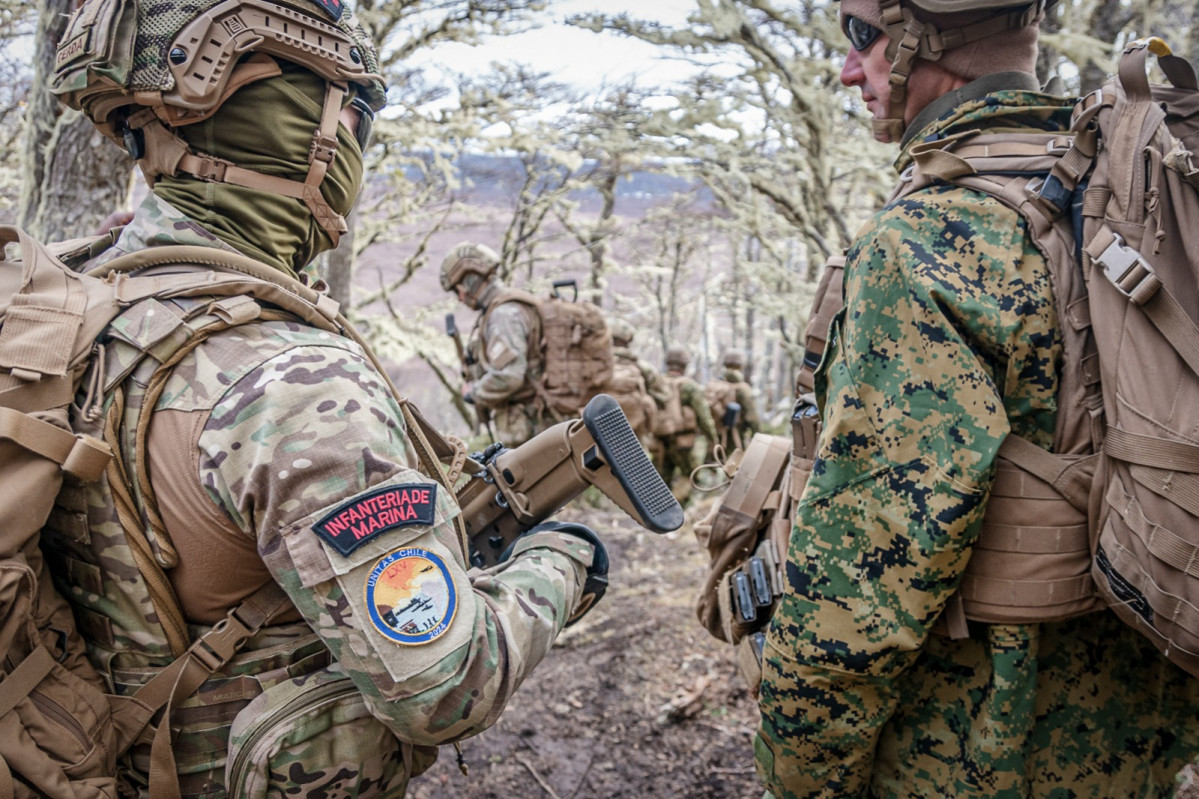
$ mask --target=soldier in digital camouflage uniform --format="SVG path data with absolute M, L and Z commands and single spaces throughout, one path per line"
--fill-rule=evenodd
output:
M 178 644 L 209 629 L 263 586 L 275 588 L 282 609 L 228 664 L 172 709 L 174 763 L 183 797 L 251 795 L 396 797 L 436 757 L 436 746 L 471 736 L 490 726 L 579 605 L 586 572 L 603 552 L 587 528 L 536 527 L 497 568 L 468 573 L 464 545 L 452 522 L 460 512 L 451 493 L 418 469 L 412 436 L 396 398 L 358 344 L 290 317 L 261 318 L 249 297 L 223 300 L 203 317 L 245 321 L 184 352 L 179 314 L 209 305 L 200 297 L 138 303 L 114 322 L 97 377 L 107 403 L 124 402 L 121 456 L 129 475 L 146 468 L 152 495 L 120 496 L 110 480 L 62 495 L 65 504 L 45 538 L 96 665 L 119 693 L 130 693 L 179 656 Z M 335 245 L 362 181 L 362 152 L 373 113 L 386 101 L 374 51 L 355 19 L 338 3 L 289 0 L 264 12 L 252 2 L 127 4 L 115 10 L 91 0 L 73 17 L 59 52 L 54 91 L 138 156 L 152 189 L 125 230 L 85 248 L 85 269 L 125 254 L 185 243 L 197 251 L 240 253 L 281 272 L 312 282 L 312 258 Z M 182 354 L 144 429 L 133 429 L 155 358 L 135 359 L 142 349 L 165 356 L 173 348 Z M 140 744 L 120 775 L 134 795 L 150 795 L 151 747 Z M 119 519 L 127 513 L 149 520 L 141 570 Z M 217 74 L 189 95 L 173 76 L 208 68 Z M 172 621 L 161 614 L 163 591 L 176 597 L 183 616 Z M 145 569 L 160 569 L 168 585 L 149 591 Z M 227 59 L 204 48 L 224 42 L 237 54 Z M 145 464 L 130 461 L 144 433 Z M 212 10 L 212 29 L 200 14 Z
M 497 438 L 511 448 L 528 440 L 553 420 L 543 407 L 536 388 L 544 367 L 540 350 L 541 326 L 534 299 L 528 294 L 510 289 L 498 278 L 499 256 L 487 245 L 465 242 L 457 245 L 446 255 L 441 264 L 441 285 L 446 292 L 455 292 L 462 305 L 480 312 L 468 341 L 467 350 L 475 364 L 463 389 L 464 397 L 493 419 Z
M 761 423 L 751 386 L 746 382 L 744 374 L 745 362 L 745 354 L 739 349 L 729 349 L 724 352 L 721 359 L 722 369 L 721 376 L 710 381 L 704 388 L 709 400 L 711 414 L 717 433 L 717 439 L 728 452 L 738 445 L 743 449 L 748 446 L 752 436 L 761 429 Z M 737 420 L 735 437 L 726 430 L 722 414 L 715 411 L 712 406 L 713 398 L 718 396 L 732 399 L 741 406 Z
M 755 755 L 760 776 L 775 797 L 831 796 L 1141 797 L 1170 795 L 1174 774 L 1199 748 L 1199 683 L 1161 657 L 1150 643 L 1106 609 L 1067 621 L 1036 624 L 969 624 L 969 637 L 953 640 L 932 631 L 970 559 L 992 485 L 997 451 L 1009 430 L 1048 448 L 1054 436 L 1061 342 L 1047 264 L 1029 240 L 1025 219 L 993 198 L 967 189 L 936 184 L 885 206 L 862 228 L 849 251 L 845 275 L 845 308 L 834 320 L 816 383 L 824 425 L 814 468 L 798 508 L 787 557 L 785 591 L 767 636 Z M 841 0 L 841 21 L 852 45 L 840 79 L 859 88 L 875 120 L 876 138 L 901 144 L 898 169 L 910 167 L 912 145 L 969 130 L 1063 130 L 1070 124 L 1070 101 L 1041 94 L 1034 75 L 1039 7 L 1013 7 L 1010 0 L 974 0 L 956 5 L 957 17 L 937 17 L 935 2 Z M 973 36 L 929 62 L 926 35 L 972 25 Z M 919 47 L 897 48 L 906 27 Z
M 678 395 L 681 417 L 678 429 L 672 433 L 658 437 L 659 454 L 658 459 L 660 474 L 681 504 L 690 498 L 691 489 L 690 477 L 699 463 L 699 456 L 696 450 L 697 433 L 703 433 L 709 450 L 718 439 L 710 411 L 701 386 L 685 374 L 691 357 L 685 347 L 673 346 L 667 350 L 665 360 L 667 378 L 674 392 Z

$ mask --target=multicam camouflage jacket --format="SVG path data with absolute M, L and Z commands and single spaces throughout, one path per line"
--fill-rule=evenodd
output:
M 834 319 L 815 383 L 824 426 L 813 471 L 799 505 L 787 555 L 786 585 L 767 637 L 755 753 L 759 774 L 773 796 L 949 796 L 1038 797 L 1170 795 L 1175 772 L 1199 749 L 1199 683 L 1159 656 L 1150 643 L 1107 610 L 1056 624 L 1010 625 L 971 623 L 971 637 L 955 641 L 931 633 L 970 556 L 992 485 L 997 450 L 1010 430 L 1047 448 L 1053 439 L 1061 342 L 1047 263 L 1029 240 L 1024 219 L 993 198 L 957 187 L 934 186 L 888 204 L 866 224 L 847 253 L 845 307 Z M 1069 101 L 1014 89 L 960 102 L 911 138 L 917 142 L 970 129 L 1061 130 L 1069 124 Z
M 543 658 L 577 602 L 591 547 L 575 537 L 544 533 L 523 538 L 511 560 L 485 571 L 467 573 L 466 556 L 452 522 L 460 509 L 441 485 L 419 471 L 398 402 L 356 343 L 287 318 L 241 324 L 207 338 L 171 370 L 147 431 L 133 429 L 157 360 L 188 333 L 176 313 L 201 299 L 139 302 L 117 318 L 97 367 L 107 403 L 124 402 L 121 455 L 130 474 L 136 473 L 134 436 L 144 433 L 147 472 L 166 535 L 149 537 L 152 556 L 169 578 L 191 638 L 222 619 L 227 611 L 270 580 L 280 584 L 294 605 L 174 712 L 176 763 L 184 796 L 221 797 L 235 790 L 311 795 L 402 796 L 410 775 L 430 765 L 437 744 L 460 740 L 489 727 L 533 666 Z M 130 693 L 176 658 L 169 637 L 127 543 L 109 482 L 65 492 L 45 539 L 95 663 L 120 693 Z M 151 193 L 109 254 L 166 244 L 226 247 Z M 138 746 L 124 767 L 124 778 L 145 796 L 150 747 Z M 245 304 L 234 300 L 206 312 L 253 319 Z M 132 501 L 145 519 L 152 510 L 141 491 Z
M 503 295 L 507 290 L 502 288 L 498 293 L 490 287 L 480 299 L 482 311 L 471 334 L 472 346 L 483 369 L 482 375 L 472 387 L 472 394 L 476 402 L 484 407 L 495 408 L 516 402 L 526 402 L 534 396 L 534 383 L 541 377 L 541 365 L 531 354 L 539 351 L 539 326 L 536 310 L 522 302 L 506 301 Z
M 657 370 L 647 361 L 627 347 L 614 347 L 613 352 L 614 358 L 635 364 L 644 381 L 647 393 L 653 400 L 656 407 L 661 410 L 671 398 L 672 390 L 664 375 Z
M 716 429 L 702 387 L 686 375 L 668 372 L 665 379 L 672 383 L 674 390 L 678 392 L 683 415 L 683 428 L 675 435 L 689 436 L 693 445 L 695 432 L 702 433 L 707 439 L 710 446 L 718 440 Z M 679 446 L 688 446 L 685 441 Z

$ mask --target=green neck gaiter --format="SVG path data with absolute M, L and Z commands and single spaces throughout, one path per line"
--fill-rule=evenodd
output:
M 175 129 L 194 151 L 204 153 L 256 172 L 303 182 L 308 171 L 308 153 L 321 113 L 327 83 L 314 73 L 286 62 L 279 62 L 284 74 L 247 85 L 232 95 L 211 119 Z M 317 255 L 333 247 L 332 241 L 301 200 L 230 184 L 205 182 L 184 173 L 174 177 L 161 176 L 152 191 L 219 238 L 244 253 L 294 276 Z M 354 136 L 342 125 L 337 125 L 338 149 L 321 185 L 321 193 L 333 209 L 344 216 L 353 205 L 362 181 L 362 156 Z

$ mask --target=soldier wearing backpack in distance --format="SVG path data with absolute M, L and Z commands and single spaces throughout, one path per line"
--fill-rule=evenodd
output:
M 675 345 L 668 349 L 665 357 L 666 379 L 670 384 L 672 396 L 663 412 L 659 414 L 660 424 L 655 431 L 657 455 L 660 474 L 681 504 L 685 504 L 691 493 L 690 477 L 699 463 L 699 455 L 696 450 L 697 434 L 701 433 L 706 438 L 709 451 L 718 439 L 714 423 L 702 387 L 685 374 L 691 357 L 685 347 Z
M 537 396 L 536 387 L 544 366 L 540 352 L 541 326 L 535 304 L 522 301 L 498 278 L 499 256 L 487 245 L 465 242 L 457 245 L 446 255 L 441 264 L 441 285 L 445 291 L 455 293 L 462 305 L 480 312 L 468 340 L 467 352 L 475 361 L 475 373 L 463 388 L 464 397 L 493 419 L 498 440 L 511 448 L 524 443 L 553 421 Z
M 117 467 L 106 479 L 65 494 L 42 539 L 75 611 L 92 660 L 116 692 L 128 695 L 173 663 L 220 663 L 230 652 L 186 649 L 199 634 L 266 622 L 222 668 L 171 705 L 172 733 L 135 746 L 119 768 L 123 795 L 188 797 L 269 795 L 395 797 L 435 759 L 438 745 L 458 741 L 488 728 L 582 602 L 587 572 L 607 568 L 601 544 L 586 527 L 545 523 L 518 540 L 495 569 L 470 573 L 455 518 L 460 512 L 445 477 L 428 466 L 426 436 L 358 343 L 249 295 L 219 300 L 202 295 L 139 301 L 113 323 L 93 383 L 116 414 Z M 145 273 L 222 275 L 217 265 L 242 259 L 265 273 L 315 283 L 312 258 L 336 245 L 363 181 L 362 156 L 374 114 L 387 100 L 374 49 L 356 18 L 337 1 L 285 0 L 268 8 L 250 0 L 104 4 L 89 0 L 73 16 L 58 53 L 54 92 L 136 156 L 152 188 L 117 240 L 97 240 L 85 254 L 84 270 L 130 253 L 145 257 Z M 219 329 L 197 343 L 188 336 L 200 321 Z M 315 292 L 313 320 L 332 310 Z
M 1085 508 L 1055 520 L 1037 508 L 1061 507 L 1053 488 L 1025 473 L 1008 457 L 1025 451 L 1016 436 L 1036 450 L 1085 459 L 1091 446 L 1089 425 L 1063 425 L 1065 418 L 1086 418 L 1065 385 L 1079 373 L 1062 341 L 1070 337 L 1058 281 L 1078 264 L 1049 265 L 1024 216 L 993 195 L 940 180 L 908 192 L 906 182 L 860 231 L 846 255 L 844 308 L 834 317 L 815 385 L 823 426 L 812 471 L 799 504 L 787 552 L 784 590 L 765 643 L 755 755 L 759 774 L 774 797 L 836 796 L 1169 796 L 1177 770 L 1199 750 L 1199 681 L 1164 658 L 1147 639 L 1093 600 Z M 1040 93 L 1035 71 L 1041 5 L 1003 0 L 840 0 L 841 25 L 850 45 L 840 80 L 859 90 L 874 119 L 875 138 L 900 146 L 896 167 L 910 183 L 912 161 L 966 131 L 1029 135 L 1068 129 L 1073 101 Z M 1040 593 L 1038 565 L 1054 569 L 1051 552 L 1061 538 L 1082 538 L 1069 603 L 1005 623 L 971 617 L 976 594 L 955 593 L 974 571 L 972 591 L 1003 584 L 1013 604 Z M 1023 545 L 998 554 L 989 544 L 1016 531 Z
M 752 390 L 744 378 L 745 354 L 740 349 L 729 349 L 724 352 L 721 359 L 722 369 L 720 377 L 709 381 L 704 390 L 718 437 L 716 442 L 722 445 L 726 453 L 730 453 L 735 449 L 745 449 L 753 435 L 761 429 L 760 419 Z M 729 427 L 729 421 L 735 422 Z
M 613 380 L 607 393 L 616 398 L 626 410 L 625 414 L 644 445 L 652 445 L 652 430 L 658 415 L 663 412 L 673 393 L 666 379 L 654 366 L 630 349 L 636 333 L 633 325 L 625 319 L 616 319 L 609 323 L 613 346 L 614 369 Z M 633 409 L 632 405 L 639 405 L 640 409 Z

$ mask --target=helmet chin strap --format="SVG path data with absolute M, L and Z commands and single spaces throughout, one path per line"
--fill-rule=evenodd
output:
M 142 132 L 144 139 L 144 152 L 138 162 L 150 186 L 161 175 L 190 174 L 203 181 L 236 185 L 302 200 L 336 248 L 342 234 L 348 230 L 344 217 L 332 209 L 321 194 L 320 187 L 336 154 L 338 117 L 349 86 L 343 82 L 329 82 L 327 87 L 320 121 L 314 133 L 308 157 L 309 169 L 303 182 L 264 174 L 240 167 L 229 161 L 194 151 L 160 119 L 153 108 L 144 109 L 128 117 L 128 129 Z

